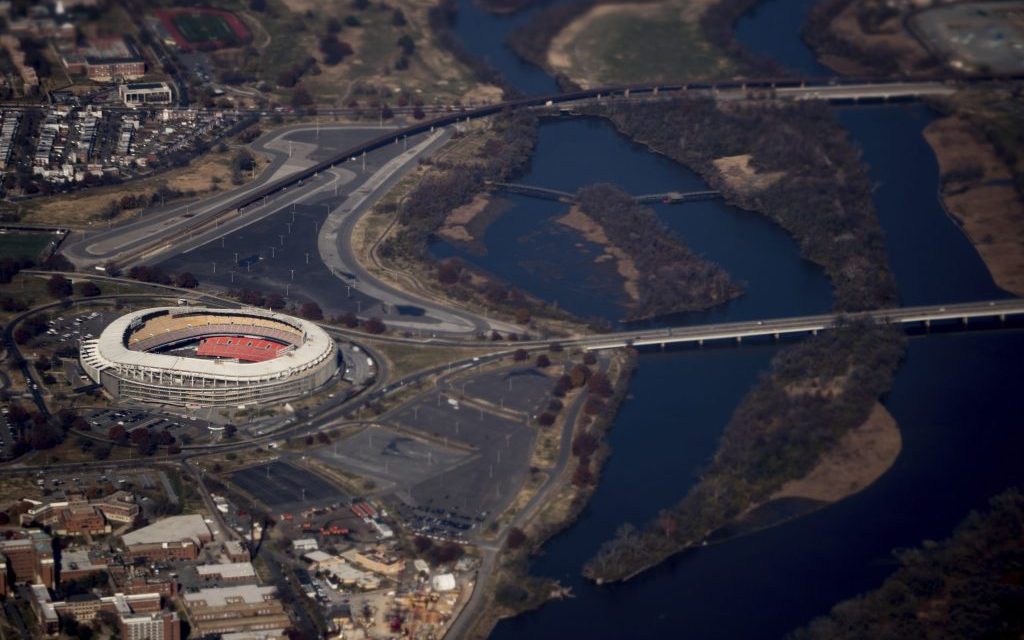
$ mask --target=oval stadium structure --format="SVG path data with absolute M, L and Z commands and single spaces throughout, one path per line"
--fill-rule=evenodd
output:
M 114 397 L 153 404 L 191 406 L 223 406 L 278 402 L 312 392 L 332 379 L 339 369 L 337 345 L 321 327 L 302 319 L 258 309 L 221 309 L 190 307 L 162 307 L 138 311 L 122 316 L 107 326 L 98 338 L 83 343 L 79 359 L 87 375 Z

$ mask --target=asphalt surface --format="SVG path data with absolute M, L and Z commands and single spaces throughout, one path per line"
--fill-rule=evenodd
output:
M 316 149 L 339 151 L 381 134 L 382 129 L 378 127 L 322 127 L 318 137 L 314 131 L 316 145 L 304 141 L 309 125 L 298 125 L 273 131 L 262 136 L 252 143 L 253 149 L 271 157 L 270 163 L 256 180 L 238 188 L 197 201 L 179 202 L 162 207 L 146 209 L 137 219 L 105 229 L 87 232 L 74 232 L 64 243 L 62 252 L 72 263 L 81 268 L 116 261 L 118 257 L 150 243 L 157 234 L 179 241 L 173 234 L 206 218 L 211 218 L 218 212 L 236 202 L 242 202 L 273 181 L 301 171 L 317 163 Z M 272 212 L 277 208 L 257 206 L 247 208 L 245 221 L 251 223 Z M 296 198 L 288 198 L 288 192 L 282 192 L 276 199 L 281 206 L 281 198 L 287 198 L 283 204 L 290 205 Z M 298 139 L 289 146 L 289 140 L 293 135 Z M 344 180 L 343 174 L 335 176 L 334 180 Z

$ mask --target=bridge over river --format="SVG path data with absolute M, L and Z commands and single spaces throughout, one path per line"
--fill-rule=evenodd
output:
M 710 341 L 732 340 L 740 343 L 744 339 L 764 336 L 777 338 L 792 334 L 815 334 L 820 331 L 832 329 L 845 319 L 867 318 L 879 322 L 902 326 L 907 328 L 929 327 L 934 323 L 955 323 L 967 327 L 971 321 L 986 319 L 1003 321 L 1012 317 L 1024 317 L 1024 299 L 1011 299 L 929 306 L 902 307 L 844 314 L 838 313 L 764 320 L 663 328 L 649 330 L 620 332 L 565 342 L 592 350 L 629 346 L 662 345 L 689 343 L 703 344 Z
M 576 201 L 576 194 L 549 188 L 523 184 L 487 181 L 489 186 L 508 192 L 537 198 L 569 203 Z M 682 192 L 670 192 L 632 196 L 635 201 L 642 204 L 653 203 L 679 204 L 688 202 L 717 199 L 723 197 L 719 191 L 705 190 L 704 191 Z

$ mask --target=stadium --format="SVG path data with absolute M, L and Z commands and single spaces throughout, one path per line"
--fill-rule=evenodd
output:
M 98 338 L 82 343 L 80 362 L 87 375 L 115 398 L 154 404 L 197 407 L 242 405 L 283 401 L 315 390 L 330 381 L 339 370 L 339 354 L 335 342 L 317 325 L 295 317 L 256 309 L 233 310 L 191 307 L 164 307 L 141 310 L 122 316 L 107 326 Z

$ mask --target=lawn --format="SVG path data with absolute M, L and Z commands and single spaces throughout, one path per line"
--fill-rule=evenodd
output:
M 622 83 L 672 81 L 691 78 L 727 76 L 736 71 L 725 55 L 706 40 L 698 24 L 698 16 L 671 0 L 663 3 L 638 5 L 610 5 L 578 20 L 575 26 L 562 33 L 573 33 L 570 41 L 561 43 L 562 63 L 568 65 L 568 75 L 590 86 Z
M 45 248 L 58 237 L 48 232 L 20 232 L 8 231 L 0 235 L 0 256 L 7 257 L 37 259 Z

